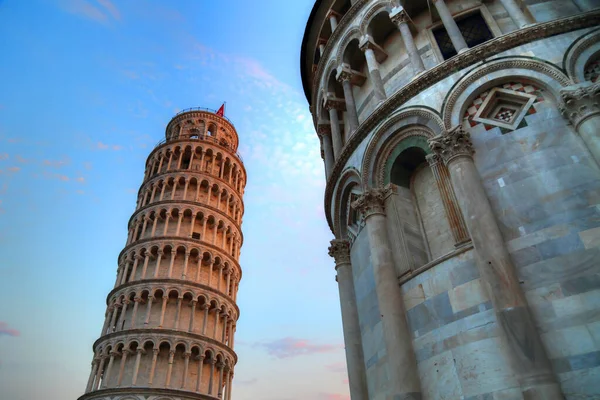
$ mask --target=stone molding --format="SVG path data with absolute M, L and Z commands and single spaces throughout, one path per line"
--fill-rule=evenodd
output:
M 130 253 L 132 249 L 138 246 L 154 242 L 152 246 L 163 247 L 167 245 L 176 246 L 181 246 L 187 248 L 191 243 L 192 247 L 201 247 L 206 249 L 214 258 L 215 254 L 221 258 L 224 262 L 228 262 L 236 266 L 241 279 L 241 268 L 238 261 L 233 257 L 228 254 L 225 250 L 217 246 L 203 241 L 190 238 L 184 238 L 180 236 L 156 236 L 152 238 L 141 239 L 126 246 L 118 256 L 117 260 L 122 260 L 123 256 Z
M 237 199 L 241 204 L 243 210 L 243 202 L 242 200 L 243 194 L 225 180 L 214 175 L 210 175 L 207 171 L 175 169 L 168 171 L 162 172 L 151 177 L 143 182 L 138 191 L 138 198 L 142 195 L 143 191 L 146 187 L 151 185 L 170 175 L 175 175 L 179 174 L 179 176 L 171 176 L 176 179 L 185 178 L 190 178 L 190 175 L 197 177 L 198 180 L 205 180 L 214 185 L 224 184 L 236 195 Z M 200 179 L 201 176 L 204 179 Z
M 459 125 L 443 134 L 429 140 L 430 147 L 434 153 L 440 156 L 447 165 L 453 160 L 462 157 L 472 158 L 475 152 L 470 137 L 470 133 L 463 129 L 463 127 Z
M 128 282 L 115 288 L 109 292 L 105 301 L 110 308 L 111 299 L 129 295 L 137 289 L 142 292 L 146 289 L 152 297 L 158 289 L 168 292 L 174 290 L 178 291 L 177 287 L 185 287 L 185 293 L 193 294 L 195 299 L 204 295 L 201 293 L 209 293 L 217 297 L 210 299 L 204 296 L 208 302 L 216 299 L 218 304 L 223 305 L 226 301 L 230 307 L 234 308 L 239 318 L 240 310 L 233 298 L 225 293 L 207 285 L 193 282 L 189 280 L 161 278 L 141 280 Z M 194 289 L 198 289 L 204 291 L 194 295 Z M 116 306 L 120 303 L 116 303 L 111 306 Z
M 329 111 L 329 110 L 334 109 L 338 111 L 346 111 L 346 105 L 344 100 L 343 99 L 335 98 L 337 97 L 326 96 L 324 99 L 324 103 L 323 105 L 325 109 Z M 340 121 L 341 125 L 342 121 Z
M 452 123 L 451 118 L 458 99 L 460 96 L 471 84 L 493 72 L 506 69 L 524 69 L 539 72 L 552 78 L 563 86 L 568 86 L 570 82 L 569 78 L 562 73 L 556 66 L 528 58 L 512 57 L 507 60 L 493 60 L 488 64 L 462 78 L 456 86 L 452 88 L 445 101 L 442 110 L 444 125 L 447 129 L 451 129 Z
M 560 93 L 561 97 L 561 101 L 559 105 L 559 109 L 562 115 L 569 120 L 577 131 L 580 125 L 588 119 L 592 117 L 600 115 L 600 81 L 594 84 L 586 83 L 562 89 Z
M 543 23 L 534 24 L 495 38 L 468 50 L 428 70 L 396 93 L 406 91 L 410 92 L 415 91 L 416 93 L 408 94 L 408 98 L 414 97 L 417 93 L 459 70 L 487 58 L 517 46 L 555 35 L 600 25 L 600 9 Z M 341 33 L 335 34 L 343 29 L 338 23 L 338 27 L 334 32 L 328 42 L 316 72 L 313 76 L 311 98 L 311 106 L 313 113 L 313 122 L 316 127 L 317 121 L 313 106 L 317 100 L 319 86 L 322 80 L 322 74 L 325 67 L 324 61 L 328 59 Z M 350 20 L 367 1 L 363 0 L 356 3 L 344 17 L 342 21 Z M 382 109 L 394 104 L 397 96 L 392 96 L 387 100 L 377 108 Z M 336 60 L 331 60 L 328 64 L 339 62 L 340 58 L 340 53 L 343 54 L 344 43 L 340 43 Z
M 144 329 L 135 329 L 113 332 L 103 336 L 96 340 L 93 345 L 93 353 L 100 355 L 105 355 L 105 350 L 107 346 L 116 347 L 117 344 L 124 343 L 127 348 L 132 342 L 136 342 L 140 345 L 149 340 L 159 344 L 167 340 L 173 348 L 175 343 L 182 343 L 187 346 L 186 351 L 197 345 L 205 351 L 210 350 L 216 353 L 215 348 L 228 355 L 237 363 L 237 354 L 232 348 L 216 340 L 205 335 L 170 329 L 142 328 Z M 212 346 L 212 350 L 209 346 Z
M 134 387 L 132 388 L 109 388 L 94 390 L 79 397 L 78 400 L 127 400 L 140 399 L 140 394 L 144 400 L 145 399 L 176 400 L 213 400 L 218 399 L 217 397 L 199 393 L 175 389 L 153 388 Z M 133 395 L 136 397 L 131 397 Z
M 571 79 L 573 83 L 579 83 L 583 82 L 579 79 L 579 75 L 576 70 L 576 65 L 581 55 L 592 46 L 600 42 L 600 28 L 587 33 L 575 41 L 571 48 L 566 53 L 563 67 L 567 74 Z
M 236 151 L 239 144 L 239 140 L 236 129 L 232 123 L 225 118 L 218 116 L 210 111 L 194 110 L 192 111 L 184 112 L 180 114 L 173 117 L 168 124 L 165 130 L 167 138 L 169 136 L 168 134 L 174 125 L 179 124 L 182 120 L 186 120 L 190 118 L 199 118 L 215 123 L 217 126 L 217 128 L 222 127 L 222 125 L 226 125 L 230 131 L 234 133 L 235 140 L 234 147 Z
M 381 11 L 386 11 L 390 12 L 394 6 L 397 6 L 397 1 L 391 0 L 379 2 L 372 6 L 364 15 L 360 24 L 359 28 L 361 32 L 366 33 L 373 17 Z
M 350 254 L 350 243 L 346 240 L 335 239 L 330 242 L 332 244 L 328 249 L 328 254 L 335 259 L 336 267 L 336 271 L 339 266 L 351 263 Z
M 238 166 L 243 170 L 243 176 L 246 177 L 246 170 L 243 161 L 237 151 L 219 144 L 200 139 L 180 138 L 182 139 L 172 139 L 158 145 L 152 150 L 148 156 L 145 166 L 147 169 L 152 158 L 159 152 L 170 146 L 176 147 L 179 145 L 184 148 L 188 145 L 195 147 L 211 148 L 216 153 L 221 152 L 225 152 L 232 156 L 231 158 L 236 160 L 238 162 Z
M 243 240 L 243 233 L 238 223 L 231 217 L 223 212 L 223 210 L 218 210 L 212 206 L 204 205 L 198 205 L 203 203 L 186 200 L 164 200 L 162 201 L 155 201 L 135 211 L 128 223 L 128 229 L 135 228 L 131 225 L 135 223 L 135 219 L 145 212 L 148 213 L 154 211 L 152 208 L 157 207 L 161 209 L 167 209 L 167 211 L 175 209 L 186 211 L 189 210 L 193 213 L 197 214 L 206 210 L 206 214 L 214 216 L 217 214 L 224 217 L 236 228 L 238 236 Z M 166 205 L 174 205 L 171 207 L 163 207 Z M 184 207 L 177 207 L 177 205 L 181 205 Z
M 327 181 L 325 193 L 325 212 L 327 221 L 331 230 L 335 233 L 332 219 L 330 205 L 335 185 L 348 159 L 368 134 L 379 124 L 387 119 L 391 113 L 419 93 L 455 73 L 486 58 L 520 45 L 526 44 L 544 38 L 594 26 L 600 25 L 600 10 L 526 27 L 517 31 L 498 37 L 464 52 L 443 63 L 426 71 L 392 95 L 378 106 L 363 122 L 349 139 L 338 156 Z M 318 87 L 320 80 L 316 74 L 313 85 L 311 109 L 315 125 L 317 120 L 317 115 L 312 105 L 318 96 Z M 537 65 L 541 63 L 529 60 L 530 65 L 524 61 L 523 66 Z M 547 64 L 549 69 L 555 70 L 551 65 Z M 332 46 L 330 42 L 328 48 Z
M 349 168 L 344 171 L 339 181 L 338 188 L 336 195 L 335 203 L 334 216 L 334 227 L 332 230 L 336 236 L 336 237 L 340 237 L 341 233 L 340 217 L 341 213 L 341 203 L 344 192 L 348 184 L 353 182 L 352 180 L 353 176 L 356 180 L 356 185 L 361 186 L 360 177 L 359 171 L 354 168 Z
M 356 200 L 350 205 L 360 212 L 365 220 L 374 215 L 381 214 L 385 215 L 385 199 L 392 193 L 392 189 L 388 186 L 384 188 L 370 189 L 366 191 Z

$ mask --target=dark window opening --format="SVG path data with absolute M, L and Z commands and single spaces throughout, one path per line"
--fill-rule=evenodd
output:
M 478 12 L 455 21 L 457 24 L 468 47 L 471 48 L 492 39 L 494 37 L 481 14 Z M 439 47 L 443 57 L 445 60 L 457 55 L 457 53 L 444 26 L 441 26 L 433 31 L 434 36 Z
M 200 236 L 201 237 L 199 232 L 193 232 L 192 237 L 192 239 L 199 240 L 200 240 Z
M 425 158 L 426 154 L 423 149 L 415 147 L 411 147 L 411 148 L 404 150 L 396 159 L 393 165 L 392 165 L 390 181 L 394 184 L 401 187 L 410 188 L 410 182 L 411 176 L 418 166 L 427 160 Z

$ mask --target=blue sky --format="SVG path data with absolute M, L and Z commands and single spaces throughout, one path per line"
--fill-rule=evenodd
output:
M 105 309 L 105 298 L 115 281 L 117 255 L 125 244 L 127 222 L 134 208 L 147 154 L 164 136 L 164 128 L 176 111 L 195 106 L 217 108 L 227 100 L 227 115 L 237 127 L 248 177 L 243 228 L 245 240 L 240 261 L 244 272 L 238 299 L 242 312 L 236 338 L 236 350 L 240 357 L 235 376 L 234 399 L 297 400 L 348 400 L 340 314 L 333 262 L 326 254 L 331 236 L 322 212 L 324 181 L 323 163 L 299 77 L 299 50 L 304 27 L 313 3 L 309 0 L 212 1 L 70 0 L 0 0 L 0 281 L 0 386 L 3 398 L 17 400 L 77 398 L 85 388 L 92 356 L 91 346 L 101 330 Z

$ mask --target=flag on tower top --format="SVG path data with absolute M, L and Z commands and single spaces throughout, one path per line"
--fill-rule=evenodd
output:
M 216 115 L 223 117 L 224 117 L 225 105 L 225 103 L 223 103 L 223 104 L 218 110 L 216 113 Z

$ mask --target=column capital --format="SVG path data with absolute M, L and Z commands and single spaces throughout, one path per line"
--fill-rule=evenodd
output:
M 353 85 L 358 86 L 362 86 L 366 79 L 365 75 L 358 71 L 352 70 L 349 64 L 343 63 L 337 68 L 337 72 L 336 79 L 342 83 L 347 81 Z
M 410 18 L 404 7 L 400 6 L 396 7 L 394 7 L 389 14 L 389 17 L 392 22 L 397 25 L 404 23 L 408 23 L 410 20 Z
M 388 55 L 382 47 L 377 44 L 372 36 L 367 34 L 360 38 L 359 45 L 360 50 L 364 53 L 368 50 L 373 50 L 374 55 L 377 62 L 380 63 L 384 62 L 387 59 Z
M 593 116 L 600 115 L 600 82 L 592 84 L 587 82 L 580 84 L 571 86 L 560 90 L 561 102 L 560 100 L 559 109 L 564 117 L 568 119 L 573 125 L 577 129 L 581 123 Z
M 470 133 L 464 130 L 462 126 L 460 125 L 436 137 L 429 139 L 429 144 L 433 152 L 441 157 L 447 165 L 452 160 L 461 157 L 466 157 L 471 158 L 475 152 L 470 137 Z
M 370 189 L 366 191 L 356 200 L 350 205 L 364 215 L 365 220 L 366 219 L 371 216 L 377 214 L 385 214 L 385 200 L 392 191 L 390 186 L 386 186 L 385 188 Z
M 323 105 L 325 109 L 329 111 L 330 110 L 345 111 L 346 109 L 345 100 L 340 98 L 336 98 L 334 93 L 326 93 L 323 100 Z
M 332 244 L 328 249 L 328 254 L 335 259 L 336 269 L 341 265 L 350 263 L 350 243 L 346 240 L 335 239 L 330 242 Z
M 323 122 L 318 124 L 317 129 L 317 135 L 321 138 L 324 136 L 330 136 L 331 134 L 331 125 L 329 121 L 325 122 Z
M 332 16 L 339 20 L 341 17 L 341 15 L 339 13 L 332 9 L 330 9 L 327 14 L 326 17 L 326 19 L 328 19 L 332 17 Z
M 430 167 L 434 167 L 440 164 L 443 164 L 443 160 L 441 156 L 440 155 L 435 153 L 431 153 L 425 157 Z

